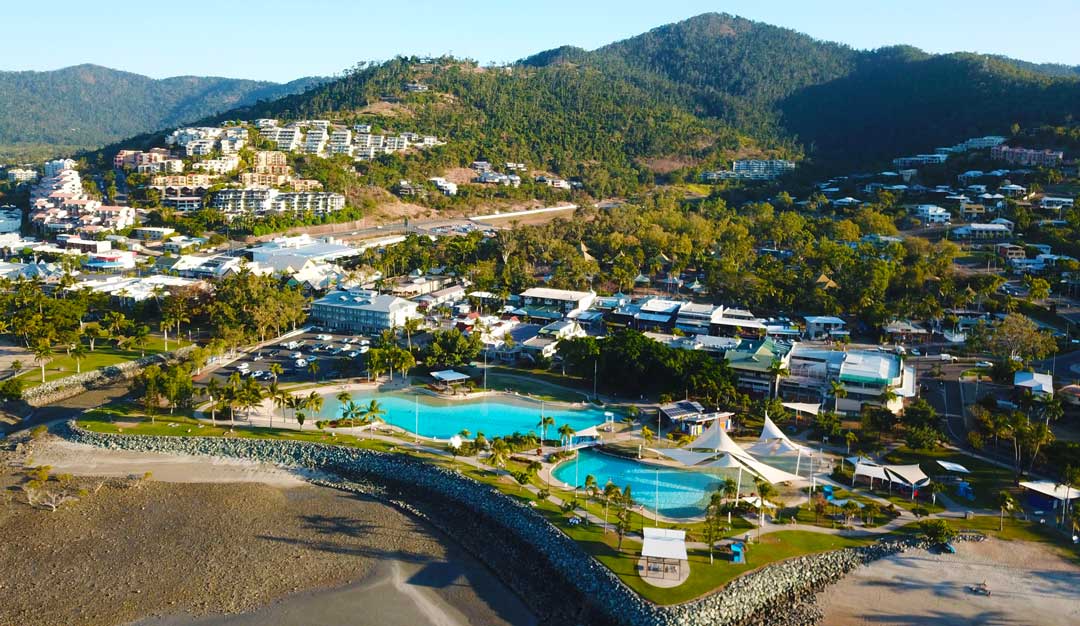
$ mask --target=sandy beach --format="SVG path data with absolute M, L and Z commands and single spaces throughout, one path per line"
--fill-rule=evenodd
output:
M 51 439 L 34 444 L 33 463 L 54 465 L 54 471 L 83 475 L 79 482 L 92 490 L 103 482 L 98 476 L 113 476 L 96 492 L 55 512 L 28 507 L 16 488 L 22 477 L 10 458 L 1 459 L 0 483 L 9 499 L 0 509 L 0 529 L 6 540 L 0 554 L 0 624 L 70 625 L 137 624 L 141 626 L 342 624 L 459 626 L 472 625 L 534 624 L 536 620 L 519 599 L 456 544 L 419 521 L 373 499 L 310 485 L 288 470 L 253 463 L 101 450 Z M 154 472 L 150 481 L 119 478 L 148 471 Z
M 818 603 L 824 615 L 823 624 L 830 626 L 876 626 L 930 624 L 937 626 L 967 626 L 973 624 L 1001 624 L 1043 626 L 1074 625 L 1080 623 L 1080 566 L 1063 558 L 1043 544 L 990 539 L 979 543 L 957 542 L 957 555 L 940 555 L 921 550 L 911 550 L 860 568 L 818 595 Z M 985 581 L 992 592 L 990 596 L 973 594 L 968 587 Z

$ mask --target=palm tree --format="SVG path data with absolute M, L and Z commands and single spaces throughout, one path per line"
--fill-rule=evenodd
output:
M 849 430 L 845 434 L 846 452 L 846 456 L 850 456 L 850 451 L 853 444 L 858 442 L 858 437 L 853 431 Z
M 790 373 L 789 369 L 785 367 L 781 359 L 776 358 L 769 364 L 768 371 L 773 377 L 773 392 L 772 397 L 775 398 L 778 396 L 778 389 L 781 378 L 787 377 Z
M 324 401 L 323 397 L 314 391 L 311 391 L 307 397 L 303 401 L 303 408 L 307 409 L 313 414 L 318 414 L 324 406 Z
M 541 415 L 540 421 L 538 422 L 537 427 L 541 429 L 541 446 L 546 437 L 546 431 L 549 426 L 554 426 L 556 422 L 553 416 L 549 416 Z
M 78 341 L 72 345 L 69 351 L 69 355 L 75 360 L 76 364 L 77 373 L 81 373 L 81 361 L 88 355 L 87 347 L 80 341 Z
M 335 397 L 341 407 L 345 407 L 345 405 L 351 401 L 352 397 L 347 391 L 340 391 Z
M 586 495 L 587 502 L 598 493 L 599 489 L 598 483 L 594 475 L 589 474 L 585 477 L 584 488 Z M 586 521 L 588 517 L 586 516 Z
M 560 436 L 560 441 L 564 446 L 568 446 L 572 440 L 573 436 L 576 432 L 574 428 L 568 424 L 563 424 L 558 429 L 558 433 Z
M 500 437 L 493 440 L 489 457 L 489 463 L 496 468 L 504 467 L 506 462 L 509 458 L 509 447 L 503 439 Z
M 1003 532 L 1004 516 L 1007 511 L 1012 511 L 1016 505 L 1016 499 L 1007 491 L 1003 490 L 998 493 L 997 502 L 1000 511 L 999 522 L 999 532 Z
M 319 368 L 318 361 L 312 360 L 308 365 L 308 369 L 312 376 L 313 382 L 315 382 Z
M 386 412 L 377 400 L 372 399 L 367 406 L 362 411 L 362 415 L 365 421 L 365 422 L 373 424 L 378 421 L 379 422 L 383 421 L 382 416 L 386 414 Z
M 764 523 L 764 513 L 767 503 L 770 503 L 777 493 L 775 487 L 767 481 L 760 480 L 756 482 L 757 493 L 759 501 L 759 518 L 758 535 L 760 538 L 760 530 Z
M 889 403 L 893 402 L 899 397 L 891 385 L 887 385 L 878 396 L 877 399 L 881 406 L 887 408 Z
M 204 392 L 210 401 L 210 405 L 212 425 L 216 428 L 216 411 L 218 404 L 221 400 L 222 387 L 218 380 L 212 377 L 211 377 L 204 388 Z
M 276 379 L 272 379 L 270 383 L 264 390 L 262 394 L 263 399 L 268 400 L 272 403 L 272 407 L 269 412 L 269 426 L 273 428 L 273 422 L 274 408 L 280 408 L 280 391 Z
M 306 414 L 302 411 L 297 411 L 295 414 L 295 418 L 299 425 L 299 430 L 302 431 L 306 418 Z
M 235 425 L 235 409 L 240 399 L 241 389 L 241 380 L 238 372 L 234 372 L 228 377 L 224 393 L 224 399 L 229 409 L 230 415 L 230 432 L 232 432 Z
M 409 318 L 404 322 L 403 326 L 407 339 L 408 350 L 411 354 L 412 349 L 411 340 L 411 335 L 415 332 L 420 329 L 422 321 L 421 318 Z
M 52 346 L 45 340 L 42 340 L 33 346 L 32 351 L 35 361 L 39 364 L 41 372 L 41 382 L 45 383 L 45 364 L 49 361 L 53 354 Z
M 603 491 L 603 495 L 605 503 L 604 516 L 604 528 L 606 533 L 608 527 L 608 515 L 609 505 L 612 498 L 617 498 L 621 497 L 621 492 L 615 483 L 609 480 L 606 484 Z
M 272 362 L 269 366 L 268 370 L 272 377 L 275 383 L 283 372 L 283 368 L 281 364 L 277 362 Z
M 839 400 L 847 397 L 848 395 L 847 391 L 841 382 L 837 380 L 832 380 L 830 383 L 830 391 L 834 399 L 834 413 L 838 413 L 838 406 Z

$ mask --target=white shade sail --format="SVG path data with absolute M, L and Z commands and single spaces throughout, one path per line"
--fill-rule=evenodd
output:
M 1051 481 L 1023 481 L 1018 484 L 1025 488 L 1059 500 L 1074 499 L 1080 498 L 1080 489 L 1063 485 L 1056 484 Z
M 926 475 L 916 463 L 912 465 L 888 465 L 883 466 L 893 482 L 899 482 L 911 486 L 917 486 L 929 481 Z
M 945 461 L 938 460 L 937 462 L 940 466 L 949 471 L 967 474 L 971 472 L 964 466 L 956 463 Z
M 809 413 L 813 415 L 818 415 L 820 408 L 820 403 L 808 403 L 788 402 L 784 402 L 782 406 L 801 413 Z
M 697 452 L 680 448 L 673 448 L 671 449 L 652 449 L 653 452 L 673 460 L 682 465 L 687 466 L 695 466 L 708 460 L 716 457 L 715 453 L 709 452 Z
M 655 528 L 643 528 L 643 540 L 642 557 L 679 560 L 688 560 L 685 542 L 685 531 L 679 530 Z
M 871 463 L 858 462 L 855 467 L 854 476 L 866 476 L 874 479 L 889 480 L 884 467 Z
M 807 448 L 791 441 L 787 436 L 766 414 L 762 430 L 757 443 L 746 450 L 752 454 L 762 456 L 776 456 L 804 451 L 808 452 Z

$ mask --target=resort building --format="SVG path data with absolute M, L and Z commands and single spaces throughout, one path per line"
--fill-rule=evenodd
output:
M 722 353 L 725 359 L 736 375 L 736 386 L 741 390 L 755 395 L 768 397 L 772 395 L 777 383 L 777 376 L 771 371 L 774 363 L 779 363 L 780 367 L 787 369 L 789 364 L 790 346 L 778 343 L 772 339 L 768 338 L 759 341 L 742 342 L 736 347 Z
M 894 413 L 900 413 L 905 399 L 915 396 L 915 373 L 913 368 L 904 366 L 899 355 L 879 352 L 854 351 L 842 352 L 795 344 L 789 356 L 788 375 L 780 379 L 781 396 L 786 400 L 820 403 L 833 401 L 839 413 L 858 414 L 864 405 L 883 406 Z M 832 398 L 831 383 L 835 381 L 842 385 L 848 395 L 842 398 Z M 886 400 L 887 390 L 895 396 Z
M 677 426 L 682 432 L 692 436 L 698 436 L 707 428 L 715 422 L 725 431 L 730 430 L 733 413 L 707 410 L 697 401 L 684 400 L 663 405 L 659 409 L 661 416 L 671 424 Z
M 524 311 L 531 317 L 547 319 L 559 319 L 588 309 L 596 298 L 595 292 L 589 291 L 587 292 L 537 287 L 528 289 L 520 294 Z
M 378 333 L 384 330 L 403 326 L 407 319 L 418 317 L 416 303 L 388 294 L 379 294 L 371 290 L 355 289 L 344 291 L 334 291 L 313 302 L 311 306 L 311 316 L 312 320 L 331 329 L 365 333 Z

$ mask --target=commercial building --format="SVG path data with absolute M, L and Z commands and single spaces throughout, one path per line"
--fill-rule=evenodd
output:
M 528 289 L 520 294 L 525 309 L 528 315 L 535 317 L 545 317 L 549 319 L 556 319 L 588 309 L 596 298 L 595 292 L 589 291 L 587 292 L 537 287 Z
M 334 291 L 313 302 L 311 306 L 311 319 L 317 323 L 331 329 L 374 334 L 385 330 L 403 326 L 408 319 L 417 317 L 417 303 L 387 294 L 379 294 L 374 291 L 359 289 L 340 291 Z
M 1042 150 L 1019 148 L 1014 148 L 1002 145 L 991 148 L 991 158 L 1022 166 L 1039 166 L 1052 167 L 1060 164 L 1064 157 L 1062 151 Z

